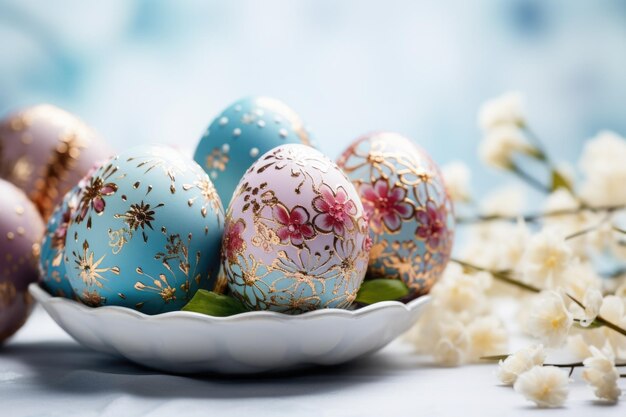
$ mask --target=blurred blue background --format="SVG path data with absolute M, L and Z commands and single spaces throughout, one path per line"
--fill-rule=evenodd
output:
M 584 140 L 604 127 L 626 134 L 626 1 L 542 0 L 412 1 L 217 1 L 111 0 L 100 2 L 69 0 L 46 2 L 31 0 L 0 0 L 0 112 L 39 102 L 51 102 L 78 114 L 117 147 L 144 142 L 175 143 L 192 149 L 213 117 L 239 97 L 252 94 L 270 95 L 282 99 L 302 115 L 310 125 L 323 152 L 335 158 L 354 137 L 372 130 L 392 130 L 404 133 L 426 148 L 441 163 L 462 159 L 475 169 L 474 179 L 485 187 L 500 180 L 493 172 L 479 166 L 475 151 L 481 135 L 476 124 L 476 110 L 485 99 L 514 88 L 526 94 L 530 123 L 558 158 L 575 161 Z

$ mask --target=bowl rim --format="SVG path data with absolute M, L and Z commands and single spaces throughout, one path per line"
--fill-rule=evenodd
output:
M 32 296 L 43 305 L 55 304 L 69 306 L 80 310 L 85 313 L 96 315 L 106 315 L 112 312 L 124 314 L 135 319 L 148 320 L 163 320 L 187 318 L 215 322 L 233 322 L 257 319 L 271 319 L 290 322 L 313 319 L 320 317 L 331 316 L 350 318 L 355 318 L 371 314 L 382 309 L 395 308 L 405 309 L 409 314 L 430 301 L 431 296 L 424 295 L 412 300 L 405 304 L 399 301 L 382 301 L 354 310 L 334 308 L 321 309 L 294 315 L 271 311 L 249 311 L 229 316 L 219 317 L 196 312 L 184 311 L 173 311 L 150 315 L 141 312 L 127 307 L 115 306 L 90 307 L 79 302 L 71 299 L 51 295 L 36 282 L 30 284 L 28 288 Z

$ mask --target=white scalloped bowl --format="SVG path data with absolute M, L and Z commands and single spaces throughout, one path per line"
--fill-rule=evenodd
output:
M 83 345 L 96 351 L 120 356 L 144 366 L 172 373 L 198 373 L 213 372 L 229 374 L 249 374 L 319 365 L 334 365 L 346 362 L 379 350 L 408 329 L 415 323 L 430 297 L 424 296 L 405 304 L 394 301 L 381 302 L 355 310 L 327 309 L 314 311 L 299 315 L 289 315 L 266 311 L 247 312 L 227 317 L 213 317 L 198 313 L 179 311 L 150 316 L 128 308 L 111 306 L 91 308 L 72 300 L 51 296 L 37 284 L 31 284 L 29 288 L 31 294 L 66 332 Z

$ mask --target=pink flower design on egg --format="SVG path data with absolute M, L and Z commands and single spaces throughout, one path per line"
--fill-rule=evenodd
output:
M 357 208 L 354 202 L 350 200 L 344 188 L 339 186 L 336 193 L 327 185 L 323 184 L 320 188 L 320 194 L 313 201 L 313 206 L 319 214 L 315 216 L 314 221 L 315 226 L 321 231 L 326 232 L 333 232 L 337 235 L 343 235 L 346 227 L 352 229 L 352 217 L 357 214 Z
M 314 230 L 309 220 L 310 216 L 304 207 L 300 206 L 295 206 L 290 212 L 286 207 L 281 204 L 276 204 L 272 211 L 274 219 L 281 225 L 276 231 L 277 236 L 281 239 L 281 242 L 290 241 L 293 245 L 298 246 L 302 245 L 305 239 L 311 239 L 315 234 Z
M 241 253 L 246 248 L 246 243 L 242 236 L 245 229 L 245 225 L 244 220 L 240 219 L 235 222 L 227 222 L 224 234 L 224 241 L 225 255 L 230 262 L 235 262 L 237 254 Z
M 388 180 L 383 178 L 378 178 L 374 184 L 365 183 L 361 185 L 360 190 L 362 200 L 366 214 L 370 220 L 370 226 L 375 233 L 381 233 L 384 224 L 388 230 L 394 232 L 400 229 L 402 219 L 408 219 L 413 216 L 414 210 L 411 204 L 405 201 L 406 189 L 400 186 L 395 186 L 390 189 Z
M 416 235 L 420 238 L 425 240 L 426 244 L 431 248 L 435 249 L 439 247 L 441 243 L 441 238 L 445 233 L 447 229 L 445 218 L 445 209 L 437 207 L 433 201 L 428 201 L 425 207 L 419 208 L 416 212 L 416 217 L 418 224 L 416 231 Z

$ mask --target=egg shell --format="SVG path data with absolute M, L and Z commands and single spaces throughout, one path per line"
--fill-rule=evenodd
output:
M 108 158 L 113 154 L 112 150 L 94 131 L 73 115 L 52 105 L 41 104 L 18 111 L 8 115 L 0 123 L 0 177 L 13 183 L 24 191 L 35 204 L 46 221 L 63 197 L 88 171 L 96 161 Z
M 62 201 L 54 210 L 47 223 L 45 233 L 41 243 L 41 249 L 39 259 L 40 282 L 43 288 L 47 290 L 51 295 L 68 298 L 75 298 L 74 292 L 71 286 L 66 270 L 64 261 L 67 230 L 71 220 L 75 214 L 78 207 L 80 195 L 90 181 L 91 174 L 97 169 L 93 168 L 91 172 L 85 177 L 71 190 L 65 195 Z
M 452 201 L 449 197 L 439 170 L 427 153 L 407 138 L 395 133 L 383 132 L 367 135 L 357 140 L 339 157 L 338 164 L 352 181 L 358 191 L 369 220 L 372 245 L 367 278 L 389 278 L 402 279 L 412 292 L 411 298 L 427 293 L 442 273 L 449 259 L 454 239 L 454 218 Z
M 27 290 L 29 284 L 37 281 L 38 275 L 36 260 L 36 255 L 39 249 L 39 242 L 44 231 L 43 221 L 37 209 L 22 191 L 7 181 L 0 180 L 0 245 L 0 342 L 5 340 L 21 327 L 26 320 L 32 308 L 32 300 Z
M 239 181 L 248 168 L 263 154 L 277 146 L 289 143 L 300 143 L 311 146 L 310 136 L 299 116 L 290 108 L 279 100 L 268 97 L 248 97 L 235 102 L 214 119 L 201 139 L 193 157 L 207 172 L 214 183 L 224 205 L 228 205 Z
M 244 302 L 250 309 L 275 311 L 294 314 L 322 308 L 346 308 L 353 302 L 367 270 L 368 248 L 368 231 L 362 205 L 355 189 L 343 172 L 328 158 L 313 148 L 298 143 L 278 147 L 266 153 L 248 169 L 237 188 L 228 210 L 222 250 L 224 268 L 232 294 Z
M 224 220 L 221 202 L 209 178 L 199 165 L 171 148 L 155 146 L 140 146 L 126 151 L 114 157 L 95 172 L 80 195 L 78 207 L 67 231 L 65 255 L 65 265 L 70 282 L 80 300 L 90 306 L 115 305 L 134 308 L 148 314 L 156 314 L 180 309 L 190 300 L 199 288 L 212 289 L 216 278 Z

